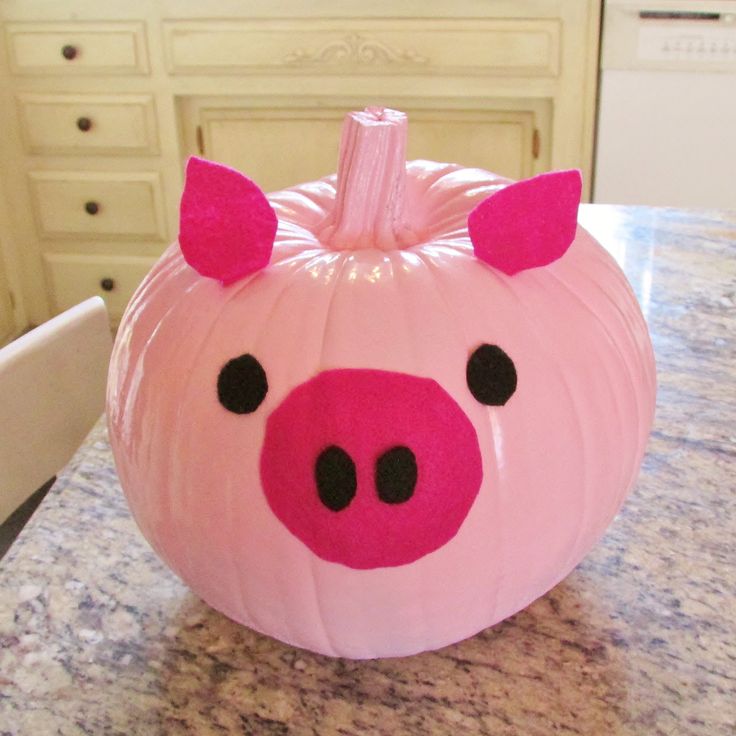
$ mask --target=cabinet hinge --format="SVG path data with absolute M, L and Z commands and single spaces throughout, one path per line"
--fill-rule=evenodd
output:
M 538 159 L 540 154 L 540 133 L 538 129 L 534 129 L 532 139 L 532 154 L 534 159 Z
M 200 155 L 204 155 L 204 143 L 202 127 L 199 124 L 196 128 L 196 142 L 198 151 Z

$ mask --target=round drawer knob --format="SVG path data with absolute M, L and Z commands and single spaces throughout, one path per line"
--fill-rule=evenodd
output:
M 92 127 L 92 120 L 87 117 L 79 117 L 76 122 L 77 127 L 80 131 L 85 132 L 89 131 Z
M 67 45 L 62 46 L 61 52 L 62 56 L 68 60 L 72 60 L 76 58 L 78 51 L 76 47 L 72 45 Z
M 115 286 L 114 279 L 107 277 L 100 280 L 100 285 L 101 289 L 108 292 L 113 290 Z
M 96 215 L 99 211 L 100 207 L 98 203 L 94 201 L 87 201 L 84 206 L 85 211 L 90 215 Z

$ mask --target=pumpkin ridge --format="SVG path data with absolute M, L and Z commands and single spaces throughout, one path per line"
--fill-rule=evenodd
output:
M 588 302 L 583 302 L 581 298 L 579 303 L 594 316 L 609 338 L 609 342 L 614 348 L 630 389 L 625 395 L 631 396 L 634 403 L 634 411 L 637 437 L 645 438 L 644 430 L 647 423 L 651 423 L 651 417 L 647 417 L 647 412 L 636 389 L 637 382 L 636 375 L 640 373 L 645 379 L 649 377 L 643 364 L 639 365 L 636 359 L 640 354 L 636 349 L 636 345 L 630 344 L 626 350 L 613 335 L 607 321 L 601 320 L 598 310 L 594 310 Z M 614 301 L 606 290 L 601 287 L 600 279 L 593 274 L 587 280 L 608 308 L 609 321 L 613 315 L 627 329 L 620 331 L 626 336 L 634 334 L 642 325 L 632 324 L 631 318 L 636 317 L 636 313 L 623 310 L 620 304 Z M 622 473 L 626 482 L 622 485 L 621 498 L 614 503 L 612 514 L 618 509 L 634 483 L 641 459 L 632 458 L 630 471 Z M 604 269 L 607 277 L 619 275 L 620 271 L 609 253 L 604 251 L 590 254 L 596 256 L 596 265 Z M 555 273 L 554 276 L 567 291 L 575 293 L 570 284 Z M 625 425 L 620 411 L 620 402 L 616 402 L 620 428 Z M 621 286 L 631 290 L 628 280 L 620 279 Z M 575 266 L 575 272 L 580 270 Z M 578 278 L 583 274 L 578 273 Z M 633 358 L 634 362 L 628 359 Z
M 574 561 L 579 555 L 578 547 L 584 530 L 591 526 L 590 516 L 592 487 L 589 478 L 589 470 L 591 463 L 587 459 L 595 454 L 591 453 L 588 435 L 581 423 L 581 417 L 589 413 L 589 409 L 581 404 L 568 378 L 568 371 L 560 363 L 555 353 L 550 352 L 556 363 L 556 370 L 562 380 L 569 403 L 574 407 L 573 414 L 578 443 L 585 459 L 581 465 L 583 478 L 581 489 L 583 494 L 579 518 L 576 528 L 575 543 L 571 545 L 566 567 L 574 567 Z M 599 315 L 583 297 L 560 276 L 561 268 L 549 267 L 528 272 L 529 280 L 535 291 L 549 290 L 550 281 L 563 290 L 572 305 L 578 305 L 588 316 L 591 326 L 597 331 L 602 330 L 607 345 L 629 376 L 627 368 L 621 354 L 621 348 L 601 319 Z M 625 437 L 621 430 L 625 425 L 617 395 L 613 390 L 614 380 L 606 380 L 610 402 L 605 402 L 614 406 L 615 422 L 608 422 L 608 415 L 605 421 L 611 426 L 620 440 Z M 597 355 L 595 359 L 607 376 L 611 375 L 608 362 Z M 616 509 L 609 509 L 604 513 L 597 515 L 607 520 L 613 517 Z M 619 467 L 619 474 L 624 478 L 628 475 L 623 468 Z M 628 491 L 627 487 L 621 491 L 625 497 Z M 614 499 L 614 506 L 618 506 L 618 499 Z M 636 419 L 638 424 L 638 411 L 635 411 Z M 568 261 L 566 268 L 573 268 Z M 617 487 L 621 487 L 622 483 L 616 483 Z

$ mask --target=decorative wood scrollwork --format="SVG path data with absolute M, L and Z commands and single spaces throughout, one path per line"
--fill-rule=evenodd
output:
M 379 64 L 402 63 L 425 64 L 429 62 L 428 58 L 410 49 L 394 49 L 381 41 L 358 34 L 349 34 L 343 38 L 331 41 L 316 50 L 301 48 L 294 50 L 284 58 L 284 63 L 289 64 L 305 63 L 332 64 L 343 63 L 366 64 Z

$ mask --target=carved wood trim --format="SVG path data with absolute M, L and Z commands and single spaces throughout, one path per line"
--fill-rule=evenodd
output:
M 284 64 L 297 64 L 301 63 L 324 64 L 350 63 L 359 64 L 385 64 L 398 63 L 427 64 L 430 59 L 410 49 L 399 49 L 393 48 L 378 39 L 369 37 L 361 34 L 354 33 L 327 43 L 315 50 L 302 48 L 295 49 L 284 57 Z

